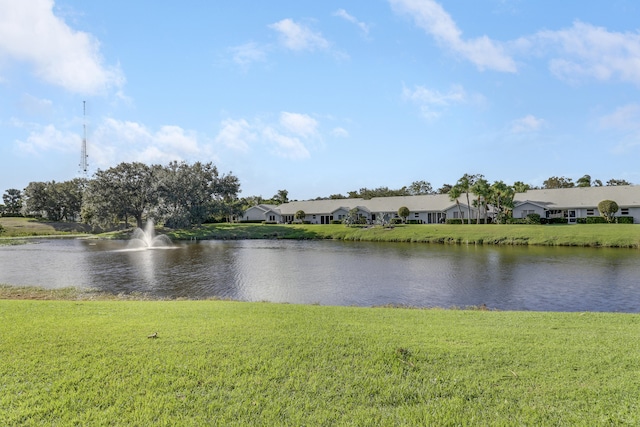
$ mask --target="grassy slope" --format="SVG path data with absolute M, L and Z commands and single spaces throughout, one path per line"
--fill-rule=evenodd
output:
M 0 425 L 520 425 L 638 425 L 640 421 L 640 348 L 638 315 L 591 313 L 535 313 L 386 309 L 308 306 L 210 301 L 48 301 L 0 300 Z M 157 331 L 160 338 L 150 340 L 146 335 Z
M 90 227 L 84 224 L 69 222 L 52 222 L 42 221 L 31 218 L 5 217 L 0 217 L 0 223 L 5 229 L 4 233 L 0 234 L 0 238 L 5 237 L 20 237 L 41 236 L 45 235 L 50 236 L 63 236 L 82 235 L 90 232 Z
M 210 224 L 198 229 L 170 233 L 171 237 L 181 239 L 197 238 L 201 239 L 280 238 L 336 239 L 343 240 L 423 242 L 440 243 L 483 244 L 543 245 L 625 247 L 640 247 L 640 225 L 614 224 L 568 225 L 400 225 L 390 229 L 379 227 L 362 228 L 339 225 L 271 225 L 249 224 Z
M 347 227 L 343 225 L 273 225 L 251 224 L 208 224 L 198 228 L 187 230 L 158 230 L 166 233 L 173 239 L 268 239 L 275 238 L 298 239 L 325 239 L 402 242 L 415 242 L 469 244 L 536 245 L 577 246 L 630 247 L 635 248 L 640 247 L 640 225 L 616 224 L 568 225 L 539 226 L 529 225 L 396 225 L 393 229 L 378 227 Z M 0 223 L 7 229 L 0 237 L 16 237 L 39 236 L 75 236 L 88 231 L 83 224 L 71 223 L 52 223 L 23 218 L 0 218 Z M 127 233 L 116 232 L 100 235 L 111 238 L 128 238 Z

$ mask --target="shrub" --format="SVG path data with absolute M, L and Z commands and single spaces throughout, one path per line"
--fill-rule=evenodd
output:
M 446 224 L 463 224 L 463 223 L 462 219 L 458 218 L 451 218 L 453 219 L 448 219 L 446 220 Z
M 526 224 L 541 224 L 541 217 L 539 214 L 535 213 L 531 213 L 527 215 L 525 220 L 526 222 Z
M 634 224 L 634 217 L 630 216 L 622 216 L 616 218 L 617 223 L 622 224 Z
M 409 224 L 421 224 L 423 223 L 422 220 L 407 220 L 406 223 Z
M 329 223 L 334 224 L 341 224 L 344 222 L 340 220 L 331 220 L 331 222 Z
M 603 217 L 605 218 L 607 222 L 613 222 L 615 213 L 617 212 L 619 208 L 618 204 L 614 201 L 610 200 L 604 200 L 598 203 L 598 209 Z

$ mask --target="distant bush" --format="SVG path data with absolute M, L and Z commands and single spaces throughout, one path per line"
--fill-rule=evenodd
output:
M 458 218 L 451 218 L 453 219 L 448 219 L 446 220 L 446 224 L 463 224 L 462 219 Z
M 331 222 L 329 223 L 334 224 L 341 224 L 344 222 L 341 220 L 331 220 Z
M 407 220 L 406 223 L 409 224 L 421 224 L 424 222 L 421 220 Z
M 541 224 L 541 218 L 540 214 L 536 213 L 530 213 L 525 217 L 526 224 Z
M 240 220 L 239 223 L 264 223 L 264 220 Z
M 588 217 L 584 218 L 577 218 L 576 222 L 579 224 L 600 224 L 607 223 L 606 219 L 602 217 Z
M 634 218 L 631 216 L 622 216 L 620 217 L 616 217 L 617 223 L 622 224 L 634 224 Z
M 403 222 L 401 218 L 392 218 L 390 221 L 391 224 L 402 224 Z

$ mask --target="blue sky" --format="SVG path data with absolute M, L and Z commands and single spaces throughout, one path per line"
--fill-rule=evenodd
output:
M 290 198 L 299 200 L 381 186 L 399 188 L 421 179 L 436 187 L 454 182 L 465 173 L 484 174 L 487 179 L 540 185 L 549 176 L 565 176 L 575 180 L 585 174 L 604 181 L 614 178 L 640 184 L 640 23 L 640 3 L 635 0 L 567 0 L 562 2 L 546 0 L 419 0 L 301 1 L 297 0 L 167 1 L 0 0 L 0 190 L 25 187 L 31 181 L 64 181 L 81 175 L 79 166 L 84 122 L 87 126 L 89 174 L 128 161 L 165 164 L 173 160 L 214 162 L 221 173 L 232 173 L 240 179 L 242 195 L 270 197 L 285 188 Z

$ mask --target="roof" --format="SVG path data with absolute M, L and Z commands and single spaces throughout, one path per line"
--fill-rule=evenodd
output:
M 297 211 L 301 210 L 308 214 L 330 214 L 342 208 L 348 211 L 354 208 L 357 208 L 375 213 L 382 212 L 396 212 L 400 207 L 405 206 L 412 212 L 443 212 L 456 205 L 455 201 L 452 201 L 447 194 L 437 195 L 401 196 L 383 197 L 375 197 L 367 200 L 360 198 L 335 199 L 300 201 L 288 202 L 277 207 L 282 215 L 294 215 Z M 466 210 L 466 196 L 463 196 L 458 199 L 462 207 Z M 472 200 L 473 195 L 469 194 Z
M 631 185 L 629 186 L 579 187 L 556 189 L 547 189 L 529 190 L 524 193 L 516 193 L 514 200 L 516 206 L 529 202 L 551 209 L 584 208 L 597 208 L 598 203 L 604 200 L 612 200 L 622 207 L 640 206 L 640 186 Z

